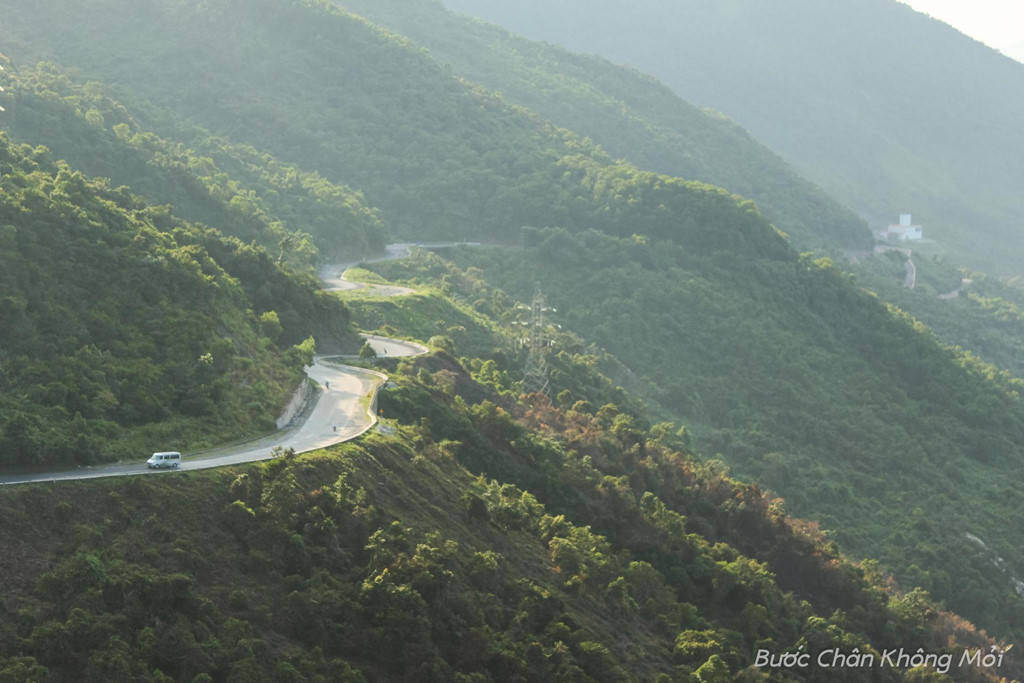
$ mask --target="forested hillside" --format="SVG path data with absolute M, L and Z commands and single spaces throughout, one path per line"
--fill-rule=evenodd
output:
M 859 283 L 927 325 L 944 344 L 957 346 L 1015 377 L 1024 377 L 1024 291 L 1018 286 L 978 272 L 955 268 L 943 259 L 916 254 L 912 256 L 916 275 L 914 289 L 905 287 L 905 255 L 898 252 L 888 252 L 847 264 Z
M 571 54 L 551 45 L 534 42 L 508 34 L 505 30 L 445 10 L 437 0 L 345 0 L 341 4 L 429 49 L 431 57 L 460 76 L 498 92 L 509 101 L 529 107 L 552 122 L 592 139 L 610 154 L 643 168 L 682 178 L 710 183 L 754 200 L 769 219 L 788 234 L 799 248 L 856 247 L 872 241 L 866 226 L 853 214 L 795 173 L 782 159 L 752 139 L 744 130 L 721 115 L 696 108 L 653 79 L 596 58 Z
M 1009 474 L 1019 469 L 1024 430 L 1019 381 L 947 347 L 826 261 L 800 255 L 752 202 L 729 191 L 619 162 L 579 132 L 556 127 L 541 115 L 463 79 L 414 43 L 321 0 L 90 1 L 82 4 L 44 0 L 5 9 L 0 38 L 13 61 L 3 102 L 11 130 L 132 187 L 113 189 L 27 148 L 12 147 L 6 201 L 5 315 L 15 321 L 3 351 L 5 436 L 31 458 L 73 457 L 70 399 L 80 396 L 105 454 L 139 430 L 200 440 L 256 431 L 309 357 L 305 337 L 335 339 L 351 332 L 348 308 L 314 290 L 308 266 L 320 256 L 372 249 L 385 236 L 477 238 L 504 246 L 457 253 L 457 267 L 426 256 L 403 266 L 373 265 L 384 276 L 423 281 L 435 289 L 400 301 L 352 304 L 360 326 L 421 339 L 446 352 L 401 368 L 379 404 L 400 428 L 329 453 L 237 472 L 78 488 L 73 508 L 48 501 L 49 528 L 36 546 L 5 528 L 39 567 L 2 606 L 2 666 L 46 667 L 58 679 L 80 669 L 90 676 L 232 680 L 360 679 L 466 681 L 515 679 L 642 680 L 764 676 L 748 667 L 756 649 L 921 646 L 935 650 L 982 642 L 960 618 L 940 615 L 919 586 L 1001 638 L 1024 634 L 1024 602 L 1014 589 L 1024 574 L 1024 498 Z M 520 394 L 524 349 L 509 342 L 517 301 L 528 302 L 539 282 L 568 330 L 549 350 L 554 402 Z M 621 116 L 676 146 L 685 129 L 635 102 Z M 167 506 L 189 508 L 182 526 L 144 527 L 151 486 Z M 814 527 L 785 519 L 783 506 L 819 521 L 842 550 L 879 562 L 853 569 Z M 486 83 L 519 91 L 572 58 L 559 53 L 540 69 Z M 577 121 L 605 121 L 610 101 L 628 94 L 607 84 Z M 111 505 L 69 531 L 53 521 L 91 506 L 92 490 Z M 730 482 L 718 460 L 702 465 L 689 457 L 690 445 L 727 463 L 749 484 Z M 860 672 L 792 671 L 806 680 L 862 680 Z M 159 632 L 189 655 L 167 656 L 152 645 Z M 586 59 L 565 88 L 599 77 Z M 48 490 L 34 487 L 13 503 L 18 512 Z M 790 206 L 805 238 L 813 232 L 796 200 Z M 87 359 L 56 376 L 82 347 Z M 882 669 L 876 680 L 899 680 L 902 672 Z
M 808 681 L 864 681 L 866 670 L 790 667 L 785 671 L 752 665 L 758 649 L 816 653 L 835 648 L 873 655 L 870 681 L 922 680 L 928 669 L 878 663 L 882 652 L 911 642 L 953 663 L 940 669 L 963 681 L 992 681 L 1018 670 L 1008 657 L 1004 667 L 958 666 L 963 650 L 1000 649 L 959 618 L 939 611 L 922 592 L 888 593 L 876 568 L 851 565 L 812 528 L 789 518 L 755 486 L 740 484 L 692 458 L 669 424 L 647 428 L 640 419 L 583 391 L 555 406 L 538 394 L 517 401 L 476 382 L 450 355 L 441 354 L 389 367 L 394 384 L 380 399 L 389 431 L 299 458 L 213 472 L 5 489 L 1 501 L 5 599 L 0 605 L 0 676 L 9 680 L 399 681 L 570 680 L 583 682 L 768 680 L 767 673 Z M 579 381 L 593 374 L 581 357 L 564 368 Z
M 0 389 L 0 462 L 3 466 L 93 462 L 138 455 L 168 445 L 184 448 L 243 437 L 268 429 L 299 382 L 316 334 L 327 344 L 353 343 L 345 306 L 317 292 L 311 282 L 284 273 L 262 249 L 183 222 L 163 207 L 151 207 L 127 190 L 90 179 L 51 157 L 47 149 L 13 145 L 0 133 Z M 302 345 L 287 353 L 280 352 L 293 344 Z
M 794 513 L 820 521 L 848 553 L 880 559 L 905 585 L 926 587 L 956 610 L 997 633 L 1017 632 L 1024 607 L 1013 582 L 1022 575 L 1017 513 L 1024 500 L 1005 474 L 1018 466 L 1024 429 L 1021 383 L 978 360 L 941 346 L 927 329 L 857 287 L 831 263 L 794 255 L 759 259 L 722 251 L 700 252 L 661 241 L 554 230 L 526 230 L 527 249 L 463 250 L 456 261 L 479 275 L 469 279 L 434 257 L 409 266 L 381 264 L 372 267 L 386 276 L 446 284 L 471 301 L 488 302 L 487 281 L 528 302 L 538 281 L 563 325 L 600 345 L 654 385 L 647 398 L 688 425 L 698 450 L 722 458 L 736 472 L 780 493 Z M 967 534 L 980 538 L 993 550 L 980 547 Z
M 58 10 L 48 2 L 22 6 L 8 13 L 0 30 L 15 61 L 46 58 L 73 65 L 86 76 L 127 88 L 210 129 L 212 133 L 271 152 L 279 159 L 360 189 L 396 233 L 418 237 L 485 237 L 507 239 L 523 225 L 556 224 L 576 229 L 599 228 L 619 233 L 678 234 L 684 239 L 718 241 L 717 234 L 733 230 L 728 224 L 765 225 L 763 218 L 738 217 L 735 200 L 717 188 L 641 173 L 632 165 L 613 161 L 591 143 L 493 95 L 457 80 L 420 50 L 341 9 L 317 0 L 289 3 L 261 0 L 246 3 L 152 4 L 141 6 L 127 0 L 105 0 Z M 640 222 L 633 226 L 620 219 L 625 204 L 636 204 L 646 185 L 656 187 L 662 199 L 636 207 Z M 165 120 L 154 124 L 156 134 L 175 136 L 179 128 Z M 169 69 L 167 63 L 194 65 L 204 76 L 197 80 L 191 68 Z M 786 248 L 781 242 L 768 238 L 764 249 Z M 753 206 L 745 206 L 738 213 L 753 215 Z M 131 30 L 123 30 L 126 17 L 132 17 Z
M 998 274 L 1020 274 L 1024 255 L 1021 222 L 1024 211 L 1024 195 L 1019 188 L 1024 166 L 1024 66 L 895 0 L 790 0 L 786 2 L 677 0 L 652 0 L 632 5 L 611 0 L 445 0 L 446 6 L 491 20 L 532 38 L 546 40 L 631 65 L 657 77 L 689 101 L 725 112 L 810 179 L 881 228 L 902 212 L 912 212 L 953 261 Z
M 377 213 L 368 208 L 359 193 L 331 183 L 315 173 L 303 172 L 251 147 L 230 144 L 167 112 L 140 104 L 130 107 L 110 97 L 99 83 L 77 84 L 52 65 L 42 64 L 34 68 L 17 69 L 8 61 L 0 79 L 5 91 L 2 96 L 6 112 L 0 124 L 15 140 L 44 145 L 55 155 L 90 175 L 109 178 L 114 185 L 127 185 L 153 203 L 170 204 L 177 216 L 217 227 L 222 233 L 261 244 L 295 268 L 308 267 L 319 258 L 350 258 L 384 249 L 385 229 Z M 174 127 L 174 140 L 188 140 L 190 146 L 157 136 L 149 130 L 155 117 Z

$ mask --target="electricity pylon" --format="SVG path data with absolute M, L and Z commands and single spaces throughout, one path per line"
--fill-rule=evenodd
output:
M 524 311 L 524 318 L 515 323 L 526 328 L 520 340 L 520 348 L 525 347 L 529 349 L 524 370 L 523 385 L 524 393 L 540 393 L 547 394 L 549 383 L 549 371 L 546 358 L 548 349 L 555 343 L 552 337 L 553 328 L 560 328 L 560 326 L 547 323 L 546 314 L 558 311 L 546 305 L 546 300 L 538 283 L 531 305 L 518 305 L 517 310 Z

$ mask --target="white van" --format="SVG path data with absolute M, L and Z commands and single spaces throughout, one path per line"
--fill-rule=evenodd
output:
M 146 461 L 147 467 L 151 469 L 178 468 L 181 461 L 181 454 L 178 452 L 156 452 Z

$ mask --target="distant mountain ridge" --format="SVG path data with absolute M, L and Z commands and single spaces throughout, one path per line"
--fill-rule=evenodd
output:
M 332 182 L 359 188 L 396 234 L 421 238 L 480 237 L 514 241 L 523 225 L 559 225 L 574 229 L 593 228 L 738 248 L 751 253 L 779 253 L 789 250 L 752 203 L 714 186 L 651 174 L 613 159 L 587 139 L 554 126 L 531 111 L 507 103 L 498 95 L 457 79 L 406 40 L 332 4 L 316 0 L 283 4 L 272 1 L 202 3 L 185 9 L 173 3 L 138 4 L 124 0 L 104 0 L 60 11 L 49 0 L 8 13 L 0 37 L 24 46 L 15 56 L 22 60 L 51 59 L 74 65 L 84 75 L 134 92 L 238 144 L 256 146 L 283 161 L 317 171 Z M 652 187 L 661 201 L 627 223 L 620 216 Z M 172 136 L 177 125 L 159 121 L 154 133 Z M 118 30 L 125 15 L 133 18 L 132 31 Z M 186 65 L 169 70 L 167 63 Z
M 622 157 L 641 168 L 715 185 L 756 201 L 763 212 L 802 249 L 831 247 L 864 248 L 872 241 L 866 226 L 857 216 L 796 173 L 785 161 L 756 141 L 738 125 L 716 112 L 703 110 L 685 101 L 653 78 L 594 57 L 569 53 L 561 48 L 509 34 L 506 30 L 446 10 L 435 0 L 342 0 L 339 4 L 429 49 L 431 57 L 459 76 L 497 92 L 510 101 L 526 106 L 558 125 L 587 136 L 616 158 Z
M 724 111 L 796 166 L 802 173 L 879 227 L 901 212 L 913 212 L 949 255 L 968 266 L 1019 275 L 1024 257 L 1022 233 L 1024 149 L 1024 67 L 947 26 L 893 0 L 786 0 L 782 2 L 675 0 L 655 0 L 631 5 L 611 0 L 446 0 L 445 6 L 493 21 L 520 33 L 629 64 L 660 78 L 688 100 Z

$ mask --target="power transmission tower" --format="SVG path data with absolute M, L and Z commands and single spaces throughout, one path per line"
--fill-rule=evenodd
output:
M 7 61 L 6 57 L 0 52 L 0 60 Z M 0 63 L 0 72 L 5 71 L 5 67 Z M 0 93 L 5 92 L 5 88 L 0 84 Z M 7 110 L 2 106 L 0 106 L 0 112 L 4 112 Z
M 556 309 L 548 307 L 544 296 L 538 283 L 531 306 L 519 304 L 516 308 L 525 313 L 525 319 L 516 322 L 526 328 L 520 342 L 522 347 L 528 347 L 527 361 L 524 370 L 523 387 L 524 393 L 540 393 L 547 394 L 549 383 L 549 371 L 546 358 L 548 349 L 554 344 L 552 337 L 553 328 L 561 328 L 547 322 L 546 313 L 557 313 Z

